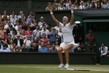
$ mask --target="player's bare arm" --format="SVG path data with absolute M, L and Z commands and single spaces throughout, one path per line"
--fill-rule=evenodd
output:
M 72 7 L 71 10 L 71 17 L 70 24 L 73 25 L 74 23 L 74 11 L 73 13 L 74 7 Z
M 53 9 L 51 5 L 49 9 L 49 10 L 52 18 L 55 22 L 58 26 L 59 24 L 59 22 L 55 17 L 53 13 Z

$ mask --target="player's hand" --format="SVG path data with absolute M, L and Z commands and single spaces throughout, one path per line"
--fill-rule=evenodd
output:
M 52 12 L 53 8 L 52 6 L 49 6 L 49 11 Z

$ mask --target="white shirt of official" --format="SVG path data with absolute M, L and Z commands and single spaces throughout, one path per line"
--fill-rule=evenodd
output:
M 100 52 L 102 55 L 106 55 L 108 51 L 108 47 L 106 45 L 102 51 L 102 47 L 99 48 Z
M 75 25 L 76 24 L 70 25 L 70 23 L 67 23 L 64 27 L 64 24 L 60 22 L 60 24 L 59 24 L 62 30 L 62 33 L 65 44 L 66 43 L 74 42 L 74 38 L 72 34 L 74 34 L 72 32 L 73 28 Z

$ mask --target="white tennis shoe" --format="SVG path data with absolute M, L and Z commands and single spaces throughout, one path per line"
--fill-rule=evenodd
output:
M 69 69 L 69 64 L 67 64 L 63 67 L 66 69 Z
M 64 66 L 64 64 L 61 64 L 57 67 L 59 68 L 63 68 Z

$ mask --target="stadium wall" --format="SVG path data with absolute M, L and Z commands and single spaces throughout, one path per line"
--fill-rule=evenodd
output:
M 58 54 L 56 53 L 0 53 L 0 59 L 1 57 L 0 62 L 0 64 L 58 64 L 59 63 Z M 96 54 L 94 53 L 70 53 L 70 64 L 94 64 L 92 65 L 96 64 Z M 65 59 L 63 56 L 64 61 L 65 63 Z

